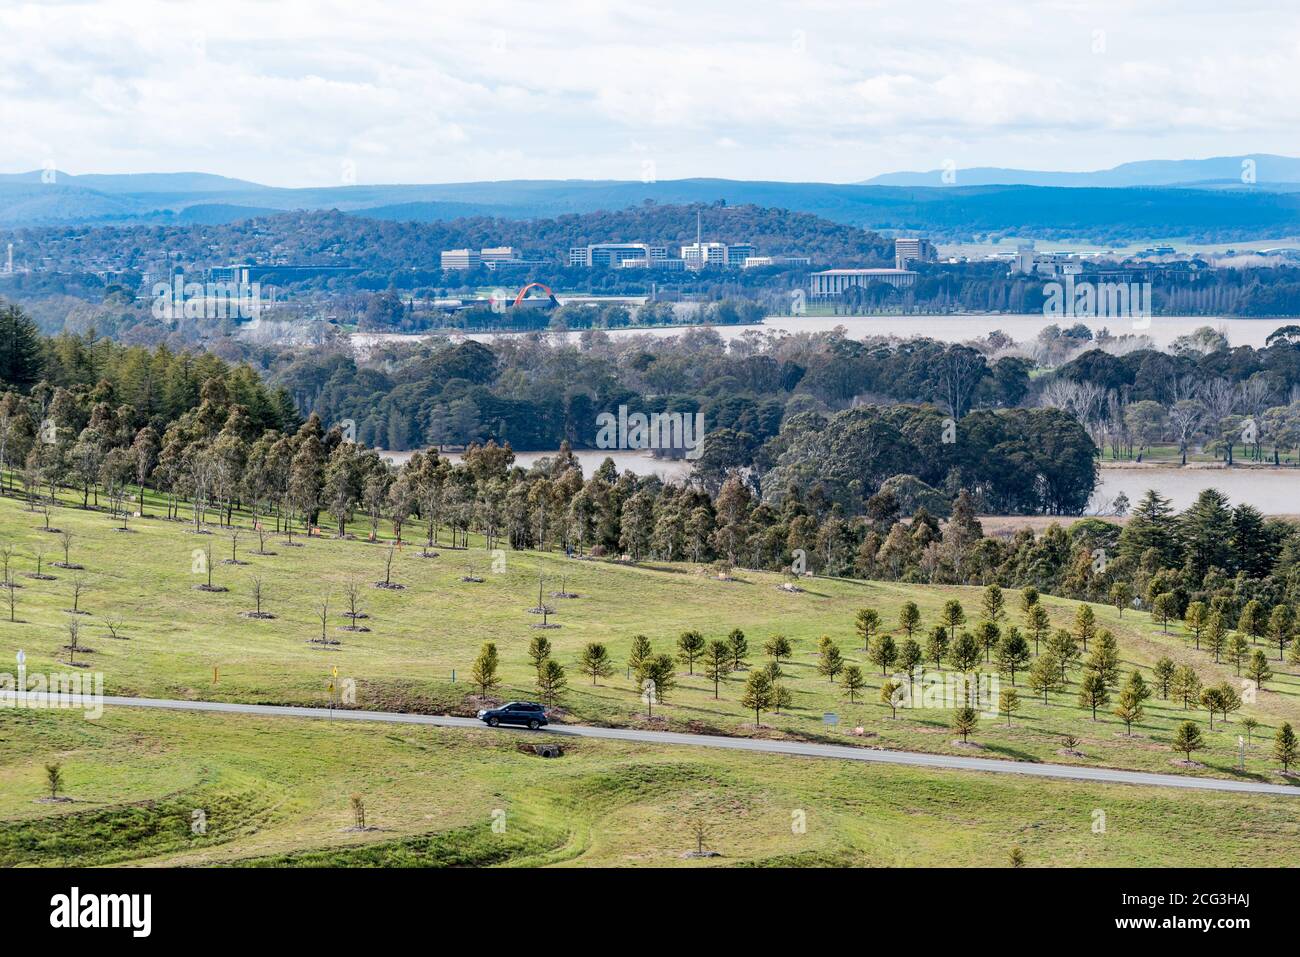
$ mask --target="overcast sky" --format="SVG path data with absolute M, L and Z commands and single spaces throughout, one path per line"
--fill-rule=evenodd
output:
M 1072 170 L 1102 168 L 1133 159 L 1197 157 L 1251 152 L 1300 153 L 1300 24 L 1293 1 L 995 2 L 984 0 L 865 2 L 732 0 L 564 2 L 365 0 L 22 2 L 0 0 L 0 172 L 20 172 L 51 164 L 70 173 L 201 170 L 286 186 L 520 178 L 672 179 L 697 176 L 850 182 L 893 170 L 985 165 Z

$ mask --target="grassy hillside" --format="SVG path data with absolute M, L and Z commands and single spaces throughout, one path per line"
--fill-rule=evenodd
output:
M 501 865 L 705 866 L 752 865 L 1005 866 L 1011 847 L 1022 847 L 1028 866 L 1200 866 L 1285 865 L 1298 835 L 1290 800 L 1010 778 L 678 747 L 638 747 L 612 742 L 566 742 L 566 756 L 548 761 L 516 750 L 520 735 L 447 729 L 362 727 L 317 721 L 116 710 L 93 722 L 71 713 L 0 711 L 0 866 L 67 865 Z M 43 763 L 62 761 L 68 802 L 42 803 Z M 707 823 L 705 846 L 721 857 L 687 860 L 696 819 Z M 368 831 L 356 831 L 349 798 L 356 792 L 365 803 Z M 203 812 L 203 833 L 195 833 L 196 810 Z
M 646 633 L 657 651 L 673 652 L 680 632 L 697 628 L 708 640 L 742 628 L 750 640 L 750 665 L 763 664 L 763 641 L 776 632 L 791 638 L 795 656 L 784 667 L 795 704 L 786 714 L 764 714 L 761 728 L 739 703 L 746 671 L 724 679 L 716 701 L 711 683 L 681 666 L 678 688 L 655 713 L 654 727 L 821 740 L 942 753 L 978 753 L 1015 760 L 1060 761 L 1180 773 L 1236 776 L 1237 736 L 1246 715 L 1262 722 L 1247 756 L 1246 779 L 1281 781 L 1268 745 L 1282 719 L 1300 724 L 1296 667 L 1274 661 L 1275 679 L 1226 726 L 1155 697 L 1131 737 L 1107 710 L 1095 722 L 1077 704 L 1079 669 L 1072 669 L 1070 687 L 1045 705 L 1021 685 L 1022 709 L 1012 723 L 984 717 L 969 748 L 954 742 L 950 711 L 941 708 L 901 710 L 896 720 L 879 700 L 880 670 L 855 650 L 854 613 L 870 605 L 892 626 L 903 601 L 916 600 L 928 629 L 949 597 L 961 599 L 973 624 L 979 604 L 979 589 L 811 579 L 801 594 L 784 592 L 779 576 L 740 571 L 737 581 L 719 581 L 688 565 L 625 565 L 567 559 L 559 554 L 445 549 L 428 559 L 409 541 L 394 558 L 392 578 L 403 590 L 375 589 L 384 576 L 385 545 L 330 538 L 267 539 L 268 555 L 253 554 L 258 542 L 243 528 L 236 566 L 219 564 L 231 551 L 223 529 L 197 535 L 189 524 L 153 518 L 133 521 L 124 534 L 101 512 L 65 506 L 52 511 L 50 523 L 73 534 L 70 558 L 81 570 L 47 566 L 62 556 L 59 535 L 43 530 L 44 517 L 12 499 L 0 499 L 0 545 L 12 545 L 18 583 L 15 624 L 0 604 L 0 648 L 7 662 L 22 647 L 30 673 L 67 670 L 67 626 L 76 578 L 86 587 L 78 602 L 83 662 L 103 674 L 108 694 L 326 706 L 333 669 L 356 682 L 358 708 L 470 714 L 479 705 L 467 678 L 482 641 L 497 642 L 504 682 L 497 699 L 535 696 L 528 653 L 540 575 L 559 628 L 545 632 L 570 679 L 559 720 L 646 727 L 645 706 L 624 667 L 633 634 Z M 1097 607 L 1098 623 L 1117 634 L 1125 669 L 1148 668 L 1161 654 L 1194 664 L 1207 684 L 1236 676 L 1175 634 L 1165 635 L 1144 615 Z M 824 634 L 836 639 L 849 662 L 861 662 L 870 684 L 855 704 L 816 670 L 817 641 Z M 1176 725 L 1189 716 L 1201 723 L 1210 747 L 1198 756 L 1205 769 L 1175 768 L 1169 744 Z M 595 686 L 577 671 L 578 654 L 590 641 L 606 642 L 619 671 Z M 358 582 L 366 632 L 342 631 L 348 579 Z M 212 579 L 225 593 L 194 590 L 208 577 L 195 571 L 195 550 L 213 549 Z M 262 577 L 269 620 L 250 620 L 252 577 Z M 319 602 L 329 594 L 328 635 L 342 643 L 323 647 L 309 640 L 320 634 Z M 1069 625 L 1077 603 L 1045 598 L 1056 625 Z M 28 579 L 40 547 L 52 581 Z M 1082 757 L 1059 754 L 1067 731 L 1080 738 Z M 550 598 L 562 583 L 577 599 Z M 110 637 L 107 623 L 116 618 L 123 641 Z M 825 711 L 840 715 L 837 727 L 822 723 Z M 460 581 L 471 567 L 484 582 Z

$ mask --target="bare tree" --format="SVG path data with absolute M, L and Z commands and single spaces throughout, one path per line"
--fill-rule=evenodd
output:
M 66 529 L 59 533 L 60 544 L 63 554 L 63 567 L 70 568 L 74 567 L 70 561 L 70 550 L 75 540 L 75 535 L 70 529 Z
M 230 564 L 235 565 L 241 564 L 237 558 L 237 548 L 241 535 L 241 530 L 232 523 L 229 527 L 227 534 L 230 540 L 231 546 L 231 553 Z
M 385 554 L 385 576 L 383 584 L 386 588 L 391 585 L 391 570 L 396 551 L 396 543 L 390 543 Z
M 9 620 L 12 624 L 17 621 L 16 616 L 16 600 L 18 585 L 11 579 L 6 579 L 4 585 L 9 612 Z
M 1179 442 L 1182 464 L 1186 464 L 1188 445 L 1206 414 L 1205 406 L 1198 400 L 1190 399 L 1180 399 L 1169 409 L 1169 421 Z
M 354 624 L 357 618 L 362 617 L 358 610 L 358 605 L 361 591 L 359 581 L 354 577 L 350 577 L 345 584 L 345 593 L 349 607 L 346 617 L 353 620 Z
M 324 644 L 328 643 L 327 631 L 328 619 L 329 600 L 330 596 L 328 592 L 324 592 L 321 597 L 318 606 L 318 614 L 321 624 L 320 643 Z
M 80 599 L 88 588 L 85 578 L 80 575 L 75 575 L 71 582 L 73 598 L 73 604 L 70 610 L 73 614 L 80 614 L 79 605 Z
M 120 619 L 105 619 L 105 625 L 108 630 L 110 638 L 117 640 L 125 640 L 125 636 L 121 632 L 124 622 Z
M 264 583 L 261 576 L 253 575 L 250 580 L 251 591 L 255 602 L 255 610 L 252 616 L 257 618 L 268 617 L 262 610 L 262 606 L 265 594 Z
M 75 653 L 79 648 L 80 622 L 74 615 L 69 617 L 67 624 L 68 635 L 69 639 L 67 649 L 69 652 L 69 664 L 75 665 Z

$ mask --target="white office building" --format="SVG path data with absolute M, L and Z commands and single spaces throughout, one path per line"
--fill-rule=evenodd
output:
M 824 299 L 837 298 L 850 288 L 857 286 L 864 287 L 874 282 L 882 282 L 898 288 L 905 288 L 915 284 L 918 274 L 911 270 L 882 268 L 865 268 L 863 269 L 831 269 L 813 273 L 810 278 L 810 298 L 815 299 Z
M 456 249 L 441 251 L 441 269 L 446 270 L 466 270 L 475 268 L 481 265 L 482 259 L 480 252 L 468 249 Z

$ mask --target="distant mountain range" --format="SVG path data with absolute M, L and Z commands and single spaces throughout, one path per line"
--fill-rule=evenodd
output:
M 1300 184 L 1300 159 L 1270 154 L 1245 154 L 1240 155 L 1191 160 L 1157 160 L 1130 162 L 1107 169 L 1088 172 L 1058 172 L 986 167 L 883 174 L 864 181 L 861 185 L 927 187 L 946 186 L 1023 185 L 1049 187 L 1141 187 L 1174 186 L 1202 187 L 1255 185 L 1266 186 Z
M 41 171 L 0 175 L 0 228 L 76 225 L 227 223 L 289 211 L 335 210 L 377 219 L 430 222 L 477 216 L 524 219 L 623 209 L 645 203 L 755 205 L 810 213 L 838 223 L 878 230 L 917 232 L 948 239 L 994 234 L 1107 241 L 1138 238 L 1184 238 L 1219 241 L 1300 234 L 1300 159 L 1260 154 L 1210 159 L 1129 163 L 1092 174 L 989 169 L 956 170 L 952 185 L 944 184 L 940 171 L 888 174 L 857 185 L 697 179 L 665 181 L 527 180 L 419 185 L 367 185 L 284 189 L 203 173 L 43 175 Z M 1253 162 L 1254 183 L 1242 182 L 1243 162 Z

